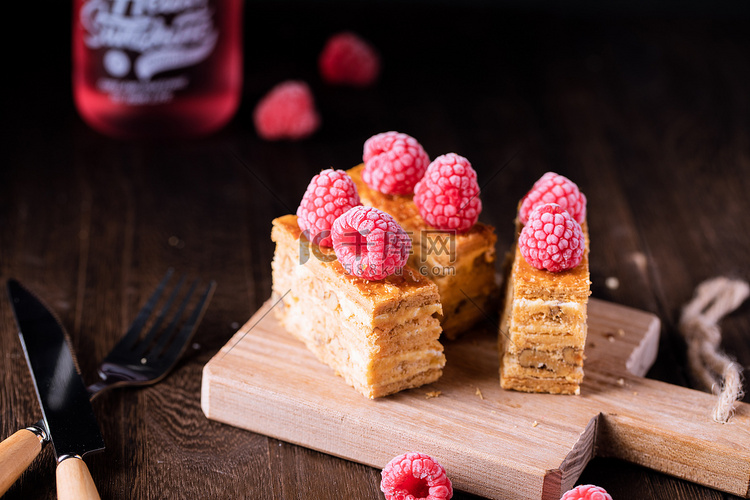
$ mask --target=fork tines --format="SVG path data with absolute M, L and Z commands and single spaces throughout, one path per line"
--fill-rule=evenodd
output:
M 201 319 L 215 288 L 215 282 L 211 280 L 201 294 L 195 295 L 200 281 L 196 278 L 185 292 L 186 276 L 182 275 L 172 290 L 162 303 L 162 297 L 175 270 L 170 268 L 140 311 L 118 346 L 128 349 L 132 355 L 141 357 L 141 364 L 152 363 L 162 359 L 175 361 L 183 351 Z M 154 317 L 153 311 L 160 305 L 159 313 Z

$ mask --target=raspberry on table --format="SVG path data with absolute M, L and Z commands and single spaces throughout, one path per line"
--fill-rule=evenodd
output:
M 587 484 L 589 485 L 581 485 L 563 494 L 560 500 L 613 500 L 611 496 L 602 488 L 598 486 Z
M 534 184 L 532 188 L 522 199 L 519 215 L 520 222 L 525 225 L 532 210 L 538 206 L 548 203 L 556 203 L 569 212 L 572 217 L 579 223 L 583 223 L 586 216 L 586 197 L 579 189 L 577 185 L 564 176 L 551 172 L 547 172 Z
M 414 201 L 419 210 L 420 214 L 427 224 L 439 229 L 448 230 L 455 230 L 460 233 L 468 231 L 477 221 L 482 209 L 482 204 L 479 197 L 480 189 L 477 182 L 477 175 L 467 159 L 454 153 L 448 153 L 437 158 L 430 164 L 424 176 L 416 185 L 414 191 Z
M 429 157 L 420 143 L 412 137 L 406 134 L 393 131 L 389 131 L 372 136 L 364 143 L 363 159 L 365 166 L 362 173 L 362 179 L 369 187 L 383 193 L 403 195 L 412 194 L 414 187 L 423 176 L 430 162 Z
M 332 247 L 332 241 L 330 233 L 332 225 L 337 218 L 350 209 L 361 204 L 355 184 L 345 171 L 340 170 L 327 169 L 314 176 L 309 184 L 297 210 L 298 224 L 308 240 L 324 247 Z
M 558 272 L 575 267 L 581 262 L 585 248 L 585 240 L 582 228 L 571 216 L 567 211 L 557 204 L 550 203 L 536 207 L 531 213 L 526 224 L 520 233 L 518 243 L 521 254 L 529 264 L 538 269 L 545 269 L 552 272 Z
M 320 118 L 316 109 L 311 89 L 305 82 L 289 80 L 278 84 L 269 91 L 258 103 L 254 111 L 253 118 L 256 129 L 260 137 L 267 140 L 277 140 L 281 139 L 298 140 L 307 137 L 317 130 L 320 124 Z
M 349 210 L 335 220 L 331 232 L 334 251 L 338 260 L 349 274 L 370 280 L 380 280 L 401 270 L 405 265 L 411 250 L 411 241 L 409 236 L 393 217 L 384 212 L 372 207 L 357 206 Z
M 381 490 L 385 495 L 386 500 L 446 500 L 452 498 L 453 492 L 451 481 L 449 480 L 443 467 L 428 455 L 415 452 L 409 452 L 396 457 L 389 462 L 382 471 Z
M 371 45 L 356 34 L 351 32 L 341 32 L 330 37 L 326 43 L 319 57 L 319 69 L 323 80 L 330 84 L 360 87 L 366 87 L 371 85 L 377 80 L 380 70 L 380 58 L 377 52 Z

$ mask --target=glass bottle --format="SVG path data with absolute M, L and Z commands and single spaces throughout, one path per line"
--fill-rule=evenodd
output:
M 238 109 L 242 87 L 242 30 L 243 0 L 73 0 L 72 72 L 74 101 L 81 117 L 92 127 L 108 135 L 124 138 L 205 135 L 216 131 L 228 123 Z

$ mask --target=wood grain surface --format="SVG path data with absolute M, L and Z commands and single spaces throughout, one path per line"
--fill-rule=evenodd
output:
M 682 3 L 675 5 L 578 3 L 570 8 L 553 2 L 467 2 L 411 3 L 259 1 L 246 5 L 245 82 L 242 107 L 232 124 L 216 135 L 198 140 L 128 142 L 107 138 L 88 128 L 76 114 L 71 98 L 69 39 L 70 2 L 48 2 L 43 9 L 32 2 L 14 2 L 6 19 L 29 28 L 45 48 L 43 55 L 18 39 L 6 53 L 0 132 L 0 279 L 17 278 L 53 307 L 70 335 L 85 382 L 94 381 L 96 365 L 118 340 L 167 267 L 219 283 L 193 344 L 170 376 L 152 388 L 112 391 L 93 402 L 108 449 L 86 460 L 102 498 L 154 499 L 161 498 L 380 498 L 380 470 L 206 419 L 200 407 L 201 370 L 269 296 L 271 272 L 270 220 L 295 210 L 310 178 L 323 167 L 348 168 L 360 162 L 363 142 L 374 133 L 397 129 L 418 138 L 431 157 L 453 151 L 468 157 L 478 172 L 484 208 L 481 219 L 497 227 L 499 253 L 510 247 L 515 204 L 541 174 L 552 169 L 575 180 L 588 197 L 593 297 L 653 313 L 663 322 L 658 355 L 647 379 L 691 388 L 686 368 L 685 346 L 676 327 L 681 309 L 701 281 L 721 274 L 750 280 L 750 97 L 750 37 L 746 4 Z M 617 499 L 736 499 L 732 495 L 635 465 L 615 447 L 607 458 L 594 458 L 578 480 L 603 486 Z M 322 128 L 310 139 L 298 142 L 263 142 L 255 133 L 251 119 L 254 104 L 273 85 L 289 77 L 309 81 L 322 117 Z M 0 438 L 37 421 L 40 413 L 7 300 L 0 298 Z M 352 28 L 377 46 L 383 56 L 383 76 L 373 89 L 326 87 L 317 74 L 317 54 L 330 33 Z M 55 463 L 48 447 L 3 499 L 55 498 Z M 722 348 L 750 369 L 750 302 L 722 321 Z M 613 439 L 629 435 L 625 424 L 610 429 Z M 478 498 L 459 489 L 453 498 Z

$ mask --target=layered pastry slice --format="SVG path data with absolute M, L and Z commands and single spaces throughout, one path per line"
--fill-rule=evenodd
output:
M 310 242 L 299 226 L 297 215 L 287 215 L 274 220 L 271 236 L 276 245 L 272 266 L 273 294 L 279 302 L 274 309 L 284 327 L 320 359 L 366 397 L 375 398 L 436 381 L 441 376 L 445 358 L 439 339 L 441 328 L 438 318 L 442 311 L 438 290 L 434 283 L 409 266 L 380 280 L 370 280 L 353 275 L 339 262 L 333 249 Z
M 564 219 L 558 204 L 548 211 L 549 215 L 541 222 L 532 210 L 526 225 L 536 224 L 538 229 L 528 230 L 532 235 L 536 232 L 537 239 L 532 244 L 520 237 L 524 224 L 517 218 L 516 225 L 517 243 L 511 253 L 512 258 L 508 266 L 504 303 L 499 334 L 500 380 L 502 388 L 530 392 L 561 394 L 579 394 L 583 375 L 584 349 L 587 331 L 587 304 L 590 293 L 588 229 L 585 220 L 585 197 L 578 192 L 578 198 L 583 200 L 583 213 L 579 208 L 572 216 L 584 219 L 581 223 L 567 221 L 569 227 L 577 225 L 577 248 L 583 251 L 576 258 L 562 266 L 547 260 L 552 271 L 544 267 L 544 258 L 540 255 L 553 244 L 559 253 L 564 253 L 562 240 L 568 235 L 564 229 L 553 230 L 555 217 Z M 538 251 L 525 257 L 522 250 L 529 251 L 529 246 Z M 543 211 L 543 205 L 537 207 L 536 211 Z M 575 233 L 566 241 L 576 239 Z M 558 183 L 564 182 L 555 178 Z
M 494 303 L 498 297 L 498 289 L 495 277 L 496 237 L 494 227 L 477 221 L 468 231 L 461 233 L 455 231 L 436 229 L 425 222 L 413 200 L 413 196 L 408 194 L 386 194 L 370 187 L 362 180 L 363 163 L 347 171 L 357 187 L 362 203 L 379 209 L 392 215 L 412 238 L 412 253 L 409 258 L 409 264 L 421 274 L 428 277 L 437 285 L 443 310 L 441 321 L 444 334 L 448 339 L 454 339 L 460 334 L 469 329 L 496 307 Z

